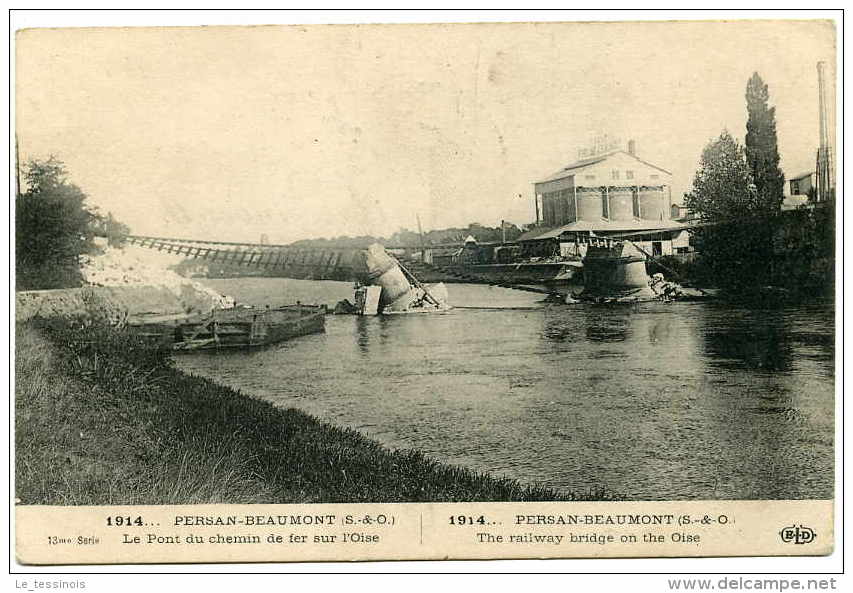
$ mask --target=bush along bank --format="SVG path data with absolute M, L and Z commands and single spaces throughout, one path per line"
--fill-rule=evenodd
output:
M 16 328 L 16 496 L 22 504 L 58 504 L 62 505 L 242 503 L 483 501 L 606 500 L 614 498 L 601 488 L 565 494 L 436 462 L 415 450 L 392 451 L 352 430 L 334 427 L 295 409 L 284 409 L 202 378 L 186 374 L 171 366 L 168 352 L 150 349 L 130 335 L 107 328 L 74 328 L 69 323 L 34 320 Z
M 680 256 L 663 256 L 647 263 L 648 274 L 660 272 L 670 279 L 691 286 L 721 289 L 721 296 L 726 300 L 761 306 L 777 306 L 781 304 L 796 304 L 818 300 L 830 301 L 835 298 L 835 209 L 833 200 L 794 210 L 783 211 L 774 216 L 733 221 L 721 224 L 693 229 L 691 241 L 699 250 L 687 261 L 681 261 Z M 706 252 L 707 241 L 715 248 Z M 763 229 L 759 236 L 756 228 Z

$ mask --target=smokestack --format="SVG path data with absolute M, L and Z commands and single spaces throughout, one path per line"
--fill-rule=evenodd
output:
M 819 102 L 819 147 L 817 157 L 816 178 L 817 201 L 824 201 L 834 196 L 835 185 L 833 159 L 829 130 L 829 122 L 826 89 L 826 63 L 820 60 L 817 64 L 818 80 Z
M 20 178 L 20 165 L 19 161 L 18 140 L 17 133 L 15 136 L 15 165 L 16 187 L 16 195 L 22 193 Z
M 828 148 L 828 130 L 826 106 L 825 71 L 826 66 L 825 62 L 821 61 L 817 63 L 819 93 L 820 141 L 820 148 L 824 149 Z
M 628 141 L 628 153 L 633 156 L 636 156 L 636 143 L 634 139 Z

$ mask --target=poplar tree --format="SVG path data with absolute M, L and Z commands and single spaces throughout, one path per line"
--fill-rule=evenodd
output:
M 746 89 L 746 98 L 748 117 L 746 126 L 747 130 L 745 141 L 746 156 L 757 191 L 758 207 L 768 213 L 778 212 L 783 200 L 784 175 L 779 166 L 780 157 L 778 152 L 775 113 L 775 108 L 768 105 L 769 96 L 768 87 L 756 71 L 749 80 Z

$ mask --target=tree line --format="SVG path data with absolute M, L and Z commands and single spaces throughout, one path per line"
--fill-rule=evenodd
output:
M 685 194 L 685 205 L 703 225 L 691 230 L 699 257 L 689 272 L 697 282 L 736 291 L 748 292 L 770 284 L 788 283 L 796 276 L 798 282 L 828 284 L 829 278 L 811 278 L 799 273 L 802 267 L 811 265 L 807 258 L 790 257 L 793 252 L 808 253 L 810 259 L 831 258 L 834 253 L 833 241 L 827 241 L 828 236 L 834 236 L 834 203 L 820 208 L 806 208 L 792 215 L 781 212 L 785 179 L 779 164 L 775 107 L 770 106 L 768 86 L 755 72 L 747 83 L 745 96 L 748 117 L 744 145 L 740 143 L 726 130 L 704 147 L 690 193 Z M 779 250 L 780 238 L 791 237 L 790 225 L 798 226 L 797 240 Z
M 290 245 L 297 247 L 363 248 L 375 243 L 391 246 L 410 247 L 416 249 L 422 245 L 462 244 L 468 236 L 472 236 L 478 243 L 497 243 L 503 240 L 514 241 L 524 232 L 525 228 L 505 221 L 503 231 L 500 226 L 489 227 L 473 221 L 465 227 L 454 227 L 425 231 L 422 236 L 417 232 L 403 227 L 388 237 L 367 235 L 354 237 L 344 236 L 329 238 L 299 240 Z
M 80 257 L 97 254 L 100 250 L 95 241 L 95 235 L 105 236 L 110 244 L 120 244 L 129 231 L 127 226 L 114 219 L 111 213 L 102 214 L 97 207 L 87 203 L 87 196 L 79 187 L 70 182 L 66 167 L 61 161 L 52 156 L 45 160 L 33 159 L 26 164 L 21 187 L 16 190 L 15 205 L 15 290 L 31 290 L 79 287 L 83 280 L 80 269 Z
M 770 106 L 768 85 L 755 73 L 747 83 L 745 97 L 748 116 L 744 145 L 726 130 L 704 147 L 690 193 L 685 194 L 685 205 L 703 225 L 690 230 L 699 257 L 685 273 L 696 283 L 740 291 L 775 283 L 821 283 L 828 287 L 834 278 L 834 204 L 800 210 L 794 218 L 781 212 L 785 177 L 779 166 L 775 107 Z M 32 160 L 25 166 L 24 181 L 16 192 L 15 207 L 16 235 L 16 290 L 25 290 L 73 287 L 81 285 L 80 257 L 99 253 L 93 237 L 106 236 L 112 245 L 120 244 L 129 231 L 125 225 L 87 203 L 85 193 L 70 181 L 66 166 L 53 156 L 45 160 Z M 471 235 L 480 243 L 516 240 L 526 229 L 511 223 L 492 228 L 472 221 L 468 226 L 433 230 L 421 234 L 403 227 L 389 237 L 361 236 L 301 240 L 291 244 L 296 247 L 366 247 L 375 242 L 418 249 L 421 245 L 459 244 Z M 779 256 L 779 243 L 783 243 L 784 258 Z M 819 269 L 817 276 L 803 270 Z
M 55 156 L 44 159 L 32 159 L 24 165 L 23 178 L 15 196 L 15 290 L 35 290 L 79 287 L 83 282 L 80 267 L 82 257 L 99 254 L 101 250 L 94 240 L 96 236 L 106 237 L 108 245 L 120 245 L 129 233 L 128 227 L 115 219 L 111 213 L 102 213 L 97 207 L 87 203 L 87 196 L 78 186 L 71 182 L 66 165 Z M 489 227 L 475 222 L 463 227 L 433 230 L 420 234 L 404 228 L 388 237 L 362 236 L 299 240 L 291 245 L 298 247 L 366 247 L 377 242 L 387 245 L 418 247 L 423 243 L 430 245 L 460 243 L 470 235 L 480 242 L 500 242 L 503 236 L 509 241 L 516 239 L 524 231 L 515 224 L 506 223 L 502 232 L 501 227 Z M 245 267 L 233 270 L 226 264 L 222 264 L 232 273 L 246 273 Z

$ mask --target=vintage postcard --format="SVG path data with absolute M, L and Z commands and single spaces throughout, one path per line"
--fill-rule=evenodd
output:
M 836 334 L 837 23 L 830 20 L 756 20 L 704 21 L 57 28 L 19 29 L 14 38 L 15 210 L 14 486 L 15 556 L 22 565 L 373 560 L 829 555 L 835 550 Z

